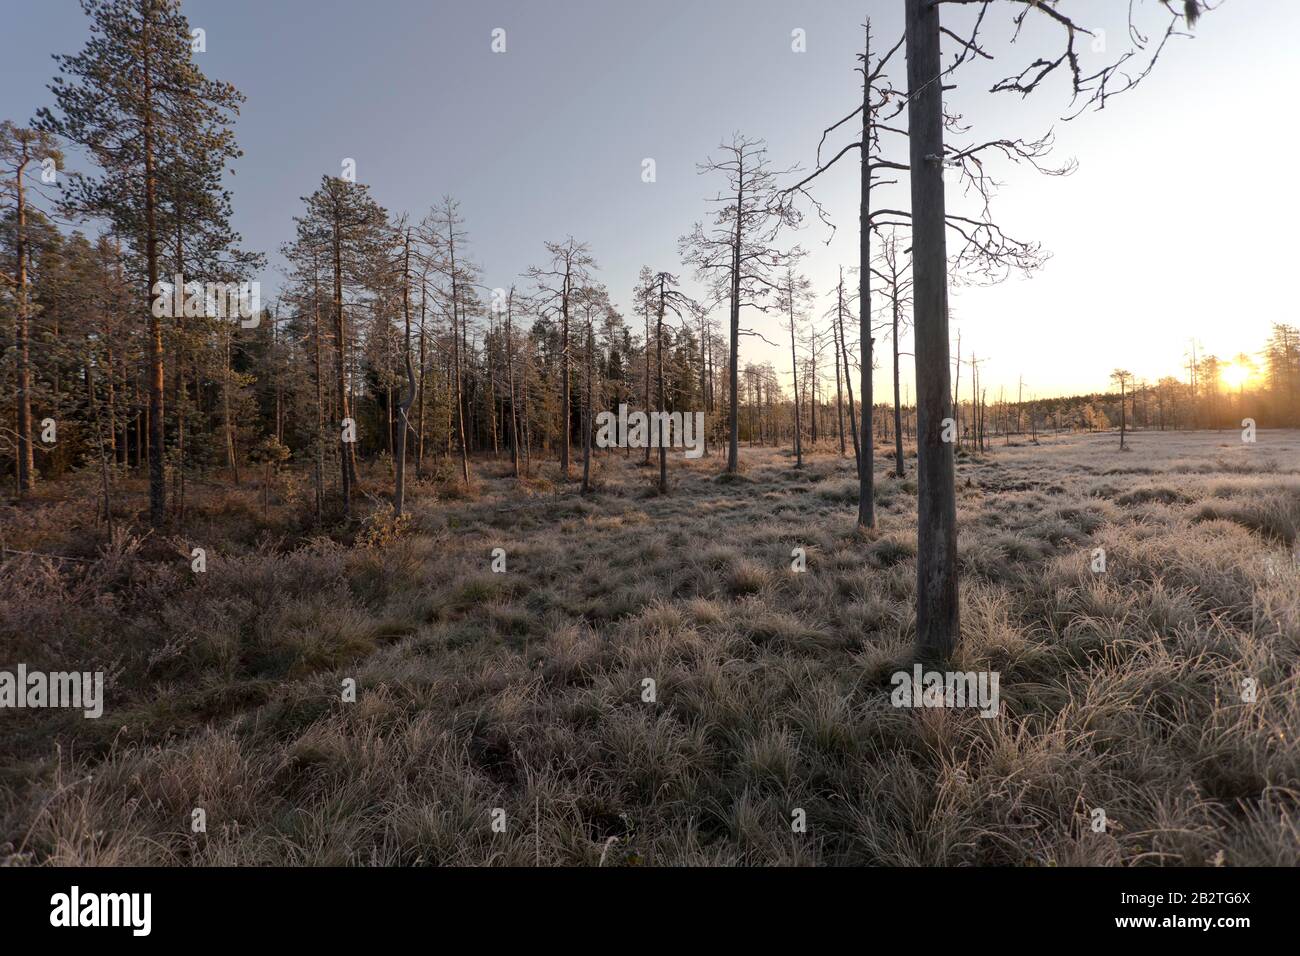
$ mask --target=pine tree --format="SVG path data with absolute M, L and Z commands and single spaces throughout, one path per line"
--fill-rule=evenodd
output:
M 86 149 L 102 169 L 101 175 L 73 174 L 69 179 L 66 204 L 71 212 L 105 218 L 143 256 L 146 275 L 142 305 L 148 311 L 150 519 L 154 527 L 162 524 L 166 516 L 164 454 L 164 350 L 162 321 L 150 304 L 159 291 L 163 214 L 162 177 L 172 163 L 190 163 L 194 168 L 212 171 L 239 154 L 229 127 L 244 97 L 232 86 L 206 79 L 193 60 L 191 30 L 177 0 L 81 0 L 90 22 L 91 36 L 79 54 L 55 56 L 61 70 L 50 86 L 58 112 L 43 108 L 37 116 L 40 128 Z
M 387 223 L 387 214 L 370 196 L 367 186 L 336 177 L 324 176 L 318 191 L 303 199 L 307 205 L 306 215 L 296 219 L 299 245 L 305 248 L 325 247 L 332 276 L 332 303 L 335 348 L 334 355 L 342 495 L 345 518 L 351 518 L 352 500 L 357 478 L 355 450 L 355 420 L 350 400 L 348 360 L 350 342 L 345 307 L 345 290 L 366 278 L 367 264 L 375 258 Z

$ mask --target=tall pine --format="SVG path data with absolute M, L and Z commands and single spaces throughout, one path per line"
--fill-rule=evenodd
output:
M 54 56 L 60 70 L 50 86 L 57 108 L 40 110 L 37 125 L 85 148 L 100 167 L 101 173 L 70 175 L 66 195 L 71 212 L 107 219 L 115 232 L 128 241 L 145 265 L 144 285 L 138 292 L 148 325 L 148 354 L 150 521 L 156 527 L 166 518 L 163 321 L 151 308 L 167 237 L 165 209 L 196 209 L 209 205 L 205 198 L 169 203 L 162 187 L 167 170 L 176 166 L 211 172 L 239 155 L 230 126 L 244 97 L 232 86 L 207 79 L 193 60 L 191 30 L 177 0 L 81 0 L 90 22 L 91 37 L 79 54 Z M 201 192 L 215 188 L 214 176 L 174 176 L 173 185 L 184 182 Z

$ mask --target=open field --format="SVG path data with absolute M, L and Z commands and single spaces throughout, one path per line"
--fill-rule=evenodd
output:
M 7 547 L 88 559 L 62 562 L 9 554 L 0 566 L 0 643 L 31 668 L 103 670 L 109 675 L 104 717 L 91 721 L 68 711 L 6 712 L 0 756 L 0 854 L 13 863 L 128 864 L 1257 864 L 1300 864 L 1300 568 L 1300 431 L 1263 431 L 1252 446 L 1231 432 L 1136 433 L 1122 454 L 1115 434 L 1054 437 L 957 463 L 963 629 L 956 668 L 1000 673 L 1002 713 L 891 707 L 890 674 L 912 667 L 916 485 L 878 457 L 879 534 L 856 535 L 853 463 L 823 450 L 797 471 L 787 451 L 743 447 L 740 479 L 720 481 L 717 457 L 671 462 L 672 494 L 652 494 L 655 471 L 618 452 L 598 460 L 597 492 L 585 499 L 542 478 L 517 485 L 504 462 L 479 461 L 473 490 L 417 482 L 402 525 L 373 516 L 348 540 L 299 537 L 290 518 L 261 516 L 256 492 L 211 498 L 194 513 L 184 538 L 119 536 L 96 554 L 90 494 L 3 509 Z M 190 572 L 190 547 L 208 548 L 207 573 Z M 793 548 L 807 549 L 807 573 L 791 571 Z M 207 833 L 191 833 L 193 809 L 206 811 Z M 357 680 L 357 702 L 340 700 L 344 679 Z M 505 549 L 506 572 L 492 573 L 492 549 Z M 807 832 L 791 832 L 795 808 L 806 812 Z M 1093 573 L 1094 548 L 1105 548 L 1106 572 Z M 493 808 L 504 809 L 505 832 L 493 832 Z M 656 701 L 643 701 L 644 679 L 656 681 Z M 1105 833 L 1089 824 L 1104 809 Z

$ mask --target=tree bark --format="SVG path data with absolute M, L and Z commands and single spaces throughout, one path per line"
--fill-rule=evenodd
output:
M 15 325 L 15 338 L 17 366 L 16 374 L 17 430 L 17 484 L 19 496 L 24 496 L 33 489 L 35 477 L 30 390 L 30 362 L 27 277 L 26 218 L 25 189 L 23 181 L 24 170 L 28 160 L 28 144 L 24 140 L 16 174 L 17 220 L 16 244 L 18 287 L 17 313 Z
M 399 405 L 398 430 L 396 435 L 394 456 L 395 466 L 394 512 L 395 518 L 403 515 L 406 465 L 406 440 L 409 427 L 409 410 L 416 397 L 416 383 L 411 361 L 410 348 L 411 329 L 409 296 L 410 286 L 410 231 L 408 227 L 405 239 L 403 285 L 403 312 L 405 332 L 403 351 L 408 383 L 407 393 Z
M 333 264 L 333 302 L 335 317 L 335 360 L 336 384 L 340 430 L 341 485 L 345 519 L 351 517 L 353 486 L 355 482 L 355 464 L 353 454 L 353 443 L 345 440 L 346 433 L 342 423 L 351 418 L 348 391 L 346 381 L 346 328 L 342 297 L 341 230 L 341 217 L 336 208 L 333 220 L 332 242 Z
M 738 358 L 740 291 L 740 259 L 742 240 L 744 173 L 743 156 L 738 155 L 738 181 L 736 204 L 736 228 L 732 248 L 730 304 L 730 366 L 729 375 L 731 406 L 730 411 L 728 457 L 726 471 L 735 474 L 738 470 L 738 407 L 739 403 L 738 386 Z
M 850 433 L 852 437 L 855 455 L 855 465 L 860 476 L 862 461 L 859 433 L 855 408 L 855 400 L 852 386 L 851 367 L 849 360 L 843 319 L 844 313 L 842 268 L 841 276 L 837 291 L 837 315 L 842 351 L 842 358 L 848 402 Z
M 943 177 L 943 126 L 939 7 L 924 0 L 906 0 L 906 32 L 911 200 L 912 204 L 918 472 L 917 637 L 919 657 L 942 661 L 951 655 L 959 635 L 959 618 L 954 461 L 952 444 L 942 440 L 946 422 L 951 420 L 949 376 L 945 203 Z
M 789 289 L 790 301 L 789 317 L 791 333 L 792 370 L 794 398 L 794 449 L 796 456 L 796 468 L 802 468 L 802 454 L 801 435 L 802 431 L 797 368 L 797 360 L 794 311 L 793 306 L 794 287 L 792 281 Z
M 896 266 L 893 272 L 892 304 L 893 340 L 892 346 L 895 449 L 895 476 L 901 479 L 905 474 L 905 463 L 903 447 L 900 395 L 900 357 L 899 353 L 900 311 L 898 300 L 898 276 Z
M 564 279 L 561 300 L 562 322 L 562 343 L 561 350 L 562 372 L 562 425 L 561 468 L 563 480 L 570 481 L 571 403 L 571 390 L 569 344 L 569 321 L 571 269 L 566 264 L 566 274 Z
M 458 331 L 459 317 L 459 292 L 456 277 L 456 265 L 454 249 L 454 228 L 450 212 L 448 218 L 448 239 L 451 271 L 453 356 L 456 415 L 456 427 L 460 445 L 462 480 L 466 487 L 469 483 L 468 449 L 466 438 L 464 392 L 462 378 L 462 340 Z
M 871 186 L 870 163 L 870 132 L 872 117 L 870 97 L 871 85 L 867 78 L 870 74 L 870 31 L 867 27 L 863 67 L 864 73 L 861 143 L 861 164 L 859 274 L 860 287 L 859 316 L 861 347 L 861 392 L 862 414 L 859 468 L 859 496 L 858 527 L 874 530 L 876 524 L 874 505 L 874 476 L 872 352 L 872 340 L 870 324 L 870 196 Z
M 322 331 L 320 317 L 319 278 L 318 273 L 314 271 L 313 305 L 315 349 L 315 378 L 317 415 L 316 434 L 315 516 L 318 524 L 323 520 L 325 456 L 325 418 L 322 350 Z
M 592 368 L 594 345 L 594 339 L 589 310 L 588 321 L 585 366 L 586 385 L 584 406 L 581 422 L 583 430 L 583 471 L 581 485 L 581 493 L 585 495 L 590 492 L 590 476 L 593 398 L 592 387 Z
M 166 517 L 164 444 L 165 440 L 163 343 L 161 321 L 150 306 L 148 327 L 149 365 L 149 476 L 150 522 L 154 528 L 162 525 Z M 146 253 L 148 292 L 151 297 L 158 280 L 157 217 L 156 181 L 154 147 L 153 82 L 151 60 L 152 43 L 151 34 L 153 4 L 146 2 L 142 5 L 142 24 L 141 47 L 143 74 L 143 145 L 145 172 Z
M 660 414 L 659 425 L 659 483 L 658 487 L 660 495 L 667 494 L 668 489 L 667 472 L 667 440 L 664 434 L 665 423 L 663 414 L 666 410 L 666 398 L 662 350 L 663 338 L 662 330 L 665 306 L 665 276 L 660 273 L 660 299 L 657 318 L 656 340 L 658 375 L 658 402 Z

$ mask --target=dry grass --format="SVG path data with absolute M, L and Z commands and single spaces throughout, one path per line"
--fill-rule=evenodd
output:
M 619 453 L 597 463 L 597 493 L 584 500 L 551 469 L 520 488 L 499 464 L 482 463 L 469 494 L 441 481 L 416 487 L 409 522 L 374 516 L 344 536 L 307 538 L 297 517 L 260 515 L 254 495 L 211 500 L 182 536 L 92 544 L 93 519 L 73 496 L 3 513 L 8 546 L 88 558 L 87 564 L 10 556 L 0 567 L 0 665 L 108 671 L 108 706 L 97 722 L 64 712 L 5 712 L 0 779 L 0 839 L 11 862 L 90 864 L 1210 864 L 1300 864 L 1300 575 L 1293 555 L 1300 521 L 1300 434 L 1262 431 L 1255 446 L 1236 444 L 1235 433 L 1136 434 L 1122 456 L 1113 436 L 1083 436 L 1003 449 L 958 464 L 963 623 L 959 668 L 1000 672 L 1003 716 L 983 720 L 972 711 L 894 709 L 888 676 L 912 663 L 916 485 L 911 477 L 879 479 L 880 532 L 856 534 L 852 461 L 819 453 L 797 472 L 786 453 L 744 448 L 742 476 L 720 482 L 717 458 L 672 463 L 673 493 L 653 494 L 654 471 Z M 187 554 L 195 544 L 209 548 L 207 575 L 191 574 Z M 792 548 L 806 549 L 808 573 L 790 571 Z M 193 808 L 207 811 L 207 833 L 189 832 Z M 506 550 L 507 573 L 491 572 L 492 549 Z M 1092 809 L 1106 810 L 1108 832 L 1091 831 Z M 357 680 L 357 702 L 339 699 L 344 678 Z M 1096 547 L 1107 552 L 1106 574 L 1089 570 Z M 1258 682 L 1258 701 L 1241 701 L 1244 679 Z M 807 833 L 791 832 L 794 809 L 806 811 Z M 505 810 L 505 833 L 492 831 L 492 809 Z M 655 680 L 656 702 L 643 701 L 644 680 Z

